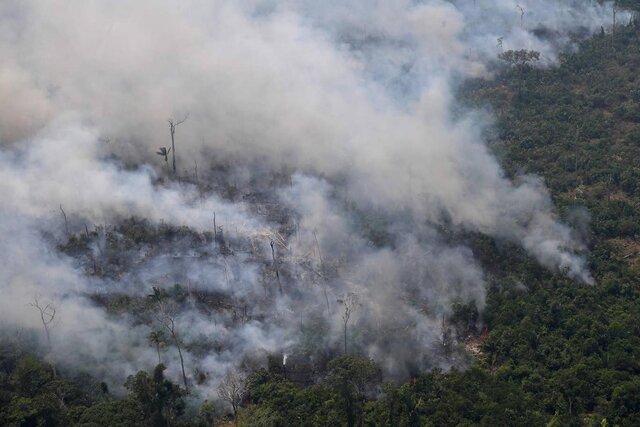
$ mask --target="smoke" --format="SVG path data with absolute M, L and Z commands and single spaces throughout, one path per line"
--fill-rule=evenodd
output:
M 553 66 L 561 49 L 571 49 L 574 34 L 587 34 L 610 22 L 611 5 L 573 1 L 520 2 L 524 15 L 514 1 L 424 1 L 366 2 L 152 0 L 4 0 L 0 5 L 0 92 L 5 102 L 0 109 L 0 225 L 3 254 L 0 317 L 6 328 L 42 328 L 28 304 L 36 295 L 58 306 L 50 358 L 68 366 L 85 366 L 119 384 L 127 373 L 152 366 L 158 358 L 145 336 L 158 324 L 154 316 L 110 312 L 96 302 L 95 295 L 128 296 L 145 302 L 152 286 L 168 288 L 179 282 L 188 291 L 176 314 L 176 326 L 186 349 L 186 370 L 206 372 L 203 394 L 231 367 L 260 360 L 264 352 L 341 349 L 346 295 L 355 295 L 356 304 L 348 324 L 350 350 L 375 357 L 390 374 L 403 375 L 411 369 L 464 365 L 461 354 L 447 350 L 448 320 L 456 303 L 484 308 L 486 277 L 467 246 L 444 241 L 442 229 L 476 232 L 518 244 L 543 265 L 580 282 L 593 283 L 581 254 L 585 247 L 572 230 L 558 220 L 545 185 L 535 176 L 509 181 L 481 138 L 487 124 L 476 114 L 454 114 L 456 85 L 468 77 L 491 77 L 492 65 L 501 49 L 534 49 L 542 52 L 543 66 Z M 125 244 L 126 233 L 105 230 L 132 216 L 147 219 L 153 232 L 184 226 L 191 230 L 171 240 Z M 157 148 L 170 145 L 167 119 L 188 117 L 175 133 L 179 179 L 171 180 Z M 61 209 L 72 232 L 102 226 L 79 253 L 61 254 L 54 249 L 67 240 Z M 175 379 L 180 369 L 168 343 L 161 353 Z M 211 238 L 213 213 L 223 231 Z M 100 267 L 112 274 L 96 274 Z

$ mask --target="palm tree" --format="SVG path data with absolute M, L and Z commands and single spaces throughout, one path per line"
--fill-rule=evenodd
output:
M 147 337 L 149 341 L 150 345 L 155 346 L 157 352 L 158 358 L 158 364 L 161 364 L 160 346 L 166 343 L 164 332 L 160 330 L 156 331 L 152 331 Z
M 161 147 L 160 147 L 158 152 L 155 154 L 157 154 L 164 157 L 166 165 L 167 171 L 169 174 L 168 156 L 171 151 L 171 148 Z

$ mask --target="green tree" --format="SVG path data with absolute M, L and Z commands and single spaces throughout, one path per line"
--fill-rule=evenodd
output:
M 152 376 L 142 370 L 135 375 L 127 377 L 125 387 L 130 391 L 130 397 L 137 405 L 144 417 L 146 424 L 153 427 L 163 427 L 172 424 L 184 413 L 185 405 L 183 398 L 185 391 L 170 381 L 164 378 L 164 372 L 167 368 L 162 364 L 158 364 L 155 369 Z
M 339 402 L 340 412 L 344 415 L 346 423 L 350 427 L 354 426 L 362 418 L 363 406 L 366 396 L 377 388 L 381 379 L 381 373 L 380 369 L 373 360 L 366 358 L 355 356 L 344 355 L 332 360 L 328 365 L 329 372 L 327 378 L 327 384 L 336 395 Z

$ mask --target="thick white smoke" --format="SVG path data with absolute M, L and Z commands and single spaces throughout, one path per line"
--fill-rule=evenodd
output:
M 59 305 L 55 357 L 70 362 L 85 358 L 117 377 L 154 364 L 154 353 L 145 340 L 146 326 L 129 327 L 129 319 L 110 316 L 88 301 L 93 292 L 147 295 L 152 285 L 192 284 L 197 290 L 224 293 L 250 307 L 250 319 L 236 320 L 243 308 L 204 313 L 193 300 L 177 321 L 188 347 L 200 342 L 219 343 L 217 352 L 187 351 L 187 369 L 204 369 L 214 382 L 225 369 L 254 354 L 297 346 L 307 338 L 300 332 L 308 313 L 314 313 L 324 334 L 315 338 L 315 346 L 339 347 L 341 306 L 335 301 L 350 293 L 358 295 L 359 307 L 353 316 L 354 347 L 382 362 L 388 372 L 403 373 L 411 359 L 421 366 L 448 366 L 455 362 L 434 361 L 432 346 L 439 340 L 441 317 L 449 315 L 454 301 L 484 307 L 484 276 L 468 248 L 443 243 L 437 228 L 443 226 L 481 233 L 521 245 L 542 264 L 584 283 L 593 282 L 570 229 L 558 221 L 544 185 L 534 177 L 524 177 L 516 184 L 507 179 L 481 139 L 484 123 L 476 116 L 453 115 L 455 84 L 462 78 L 490 75 L 488 66 L 502 49 L 536 49 L 543 54 L 544 64 L 551 66 L 574 32 L 592 32 L 609 22 L 610 6 L 569 0 L 525 2 L 509 1 L 338 1 L 272 0 L 240 2 L 200 0 L 6 0 L 0 3 L 0 147 L 0 224 L 3 258 L 0 318 L 9 327 L 38 327 L 38 317 L 27 305 L 37 294 Z M 129 216 L 145 217 L 154 224 L 184 225 L 199 232 L 211 230 L 213 211 L 236 246 L 254 246 L 223 258 L 215 242 L 206 250 L 215 256 L 173 262 L 152 253 L 118 279 L 88 278 L 70 258 L 50 253 L 65 236 L 60 210 L 62 205 L 74 232 L 86 225 L 114 224 Z M 264 217 L 255 204 L 227 201 L 194 185 L 169 181 L 163 159 L 156 155 L 157 147 L 170 145 L 167 118 L 189 117 L 175 132 L 179 176 L 193 175 L 197 161 L 200 183 L 213 186 L 221 180 L 246 194 L 255 188 L 270 194 L 270 202 L 283 204 L 295 219 L 295 232 L 277 240 L 278 221 Z M 382 231 L 394 237 L 382 247 L 373 246 L 347 206 L 352 204 L 357 212 L 374 212 L 386 218 Z M 276 293 L 269 240 L 276 240 L 284 292 Z M 423 353 L 403 354 L 398 340 L 417 342 Z M 73 358 L 60 352 L 80 342 L 87 346 Z M 269 179 L 278 174 L 294 175 L 286 186 Z M 188 252 L 188 241 L 172 251 Z

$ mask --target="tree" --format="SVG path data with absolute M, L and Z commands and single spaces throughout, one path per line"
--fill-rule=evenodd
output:
M 515 7 L 519 10 L 520 14 L 520 27 L 523 28 L 523 21 L 525 13 L 525 9 L 520 5 L 519 4 Z
M 158 363 L 161 363 L 160 347 L 166 343 L 166 339 L 163 330 L 156 330 L 151 332 L 148 336 L 149 343 L 156 348 L 158 359 Z
M 198 426 L 215 426 L 216 410 L 215 405 L 205 400 L 200 407 L 198 411 Z
M 125 383 L 125 387 L 129 390 L 130 394 L 129 398 L 136 402 L 141 411 L 144 415 L 144 419 L 152 426 L 166 426 L 175 424 L 175 420 L 184 413 L 185 405 L 183 398 L 185 392 L 178 386 L 164 378 L 164 370 L 167 368 L 162 364 L 158 364 L 154 370 L 152 378 L 147 372 L 141 371 L 134 375 L 128 377 Z
M 160 313 L 157 317 L 158 320 L 163 327 L 167 329 L 178 351 L 181 367 L 184 386 L 187 393 L 189 392 L 187 379 L 184 364 L 184 360 L 182 352 L 180 339 L 177 331 L 175 322 L 176 318 L 175 310 L 171 307 L 161 307 Z
M 247 381 L 245 376 L 239 373 L 231 371 L 228 371 L 221 382 L 218 387 L 218 393 L 220 397 L 231 405 L 233 411 L 234 419 L 237 423 L 237 417 L 238 409 L 247 392 Z
M 65 231 L 68 237 L 69 235 L 69 233 L 68 222 L 66 214 L 62 206 L 62 204 L 60 204 L 59 209 L 60 207 L 61 214 L 62 214 L 65 226 Z
M 11 425 L 28 426 L 45 425 L 49 426 L 68 425 L 66 418 L 67 406 L 69 399 L 70 385 L 63 380 L 54 378 L 49 366 L 41 362 L 31 355 L 24 355 L 16 360 L 11 372 L 3 372 L 0 376 L 4 376 L 4 380 L 0 378 L 0 425 Z
M 623 382 L 614 388 L 611 399 L 613 404 L 616 425 L 637 425 L 640 420 L 640 378 L 636 377 L 629 381 Z M 622 424 L 625 420 L 628 424 Z
M 40 304 L 38 297 L 35 297 L 33 302 L 29 304 L 38 310 L 40 314 L 41 322 L 42 322 L 46 337 L 48 351 L 51 352 L 52 350 L 52 345 L 50 333 L 51 328 L 55 318 L 56 312 L 55 307 L 48 303 L 44 306 Z M 54 377 L 57 375 L 55 366 L 52 362 L 52 369 Z
M 508 50 L 498 54 L 498 58 L 517 71 L 518 75 L 518 94 L 521 94 L 522 85 L 525 71 L 533 64 L 540 60 L 540 53 L 534 50 L 523 49 L 519 50 Z
M 524 49 L 519 50 L 508 50 L 499 54 L 498 58 L 506 63 L 510 66 L 519 70 L 522 71 L 532 64 L 536 62 L 540 59 L 540 53 L 536 51 L 532 50 Z
M 344 353 L 346 356 L 348 352 L 347 345 L 347 330 L 349 321 L 353 312 L 358 305 L 357 295 L 354 293 L 348 292 L 343 299 L 340 299 L 336 301 L 343 305 L 343 311 L 342 315 L 344 334 Z
M 94 426 L 104 426 L 108 425 L 117 426 L 141 426 L 148 425 L 148 423 L 139 407 L 139 403 L 130 398 L 119 400 L 108 400 L 96 403 L 88 407 L 77 407 L 73 412 L 75 416 L 73 425 Z
M 280 278 L 279 269 L 274 247 L 274 243 L 273 239 L 270 243 L 271 251 L 272 253 L 273 265 L 278 283 L 279 289 L 279 291 L 282 295 L 283 289 L 282 291 L 282 286 Z
M 171 146 L 168 150 L 166 147 L 160 147 L 158 152 L 155 154 L 157 154 L 164 157 L 165 162 L 167 170 L 168 173 L 169 171 L 168 158 L 168 155 L 172 150 Z M 175 166 L 174 167 L 174 173 L 175 171 Z M 175 165 L 175 161 L 174 160 L 174 165 Z
M 373 360 L 361 357 L 344 355 L 332 360 L 328 365 L 329 373 L 327 377 L 327 384 L 338 396 L 342 406 L 341 411 L 346 417 L 346 422 L 349 427 L 356 425 L 356 421 L 361 418 L 363 402 L 368 394 L 372 394 L 379 383 L 381 379 L 381 372 L 379 368 Z
M 171 146 L 172 156 L 172 165 L 173 175 L 176 176 L 176 168 L 175 145 L 175 133 L 177 126 L 183 123 L 187 120 L 188 116 L 185 116 L 184 118 L 176 121 L 176 120 L 172 118 L 168 119 L 170 130 L 171 140 L 172 148 Z M 168 155 L 168 150 L 167 153 Z

